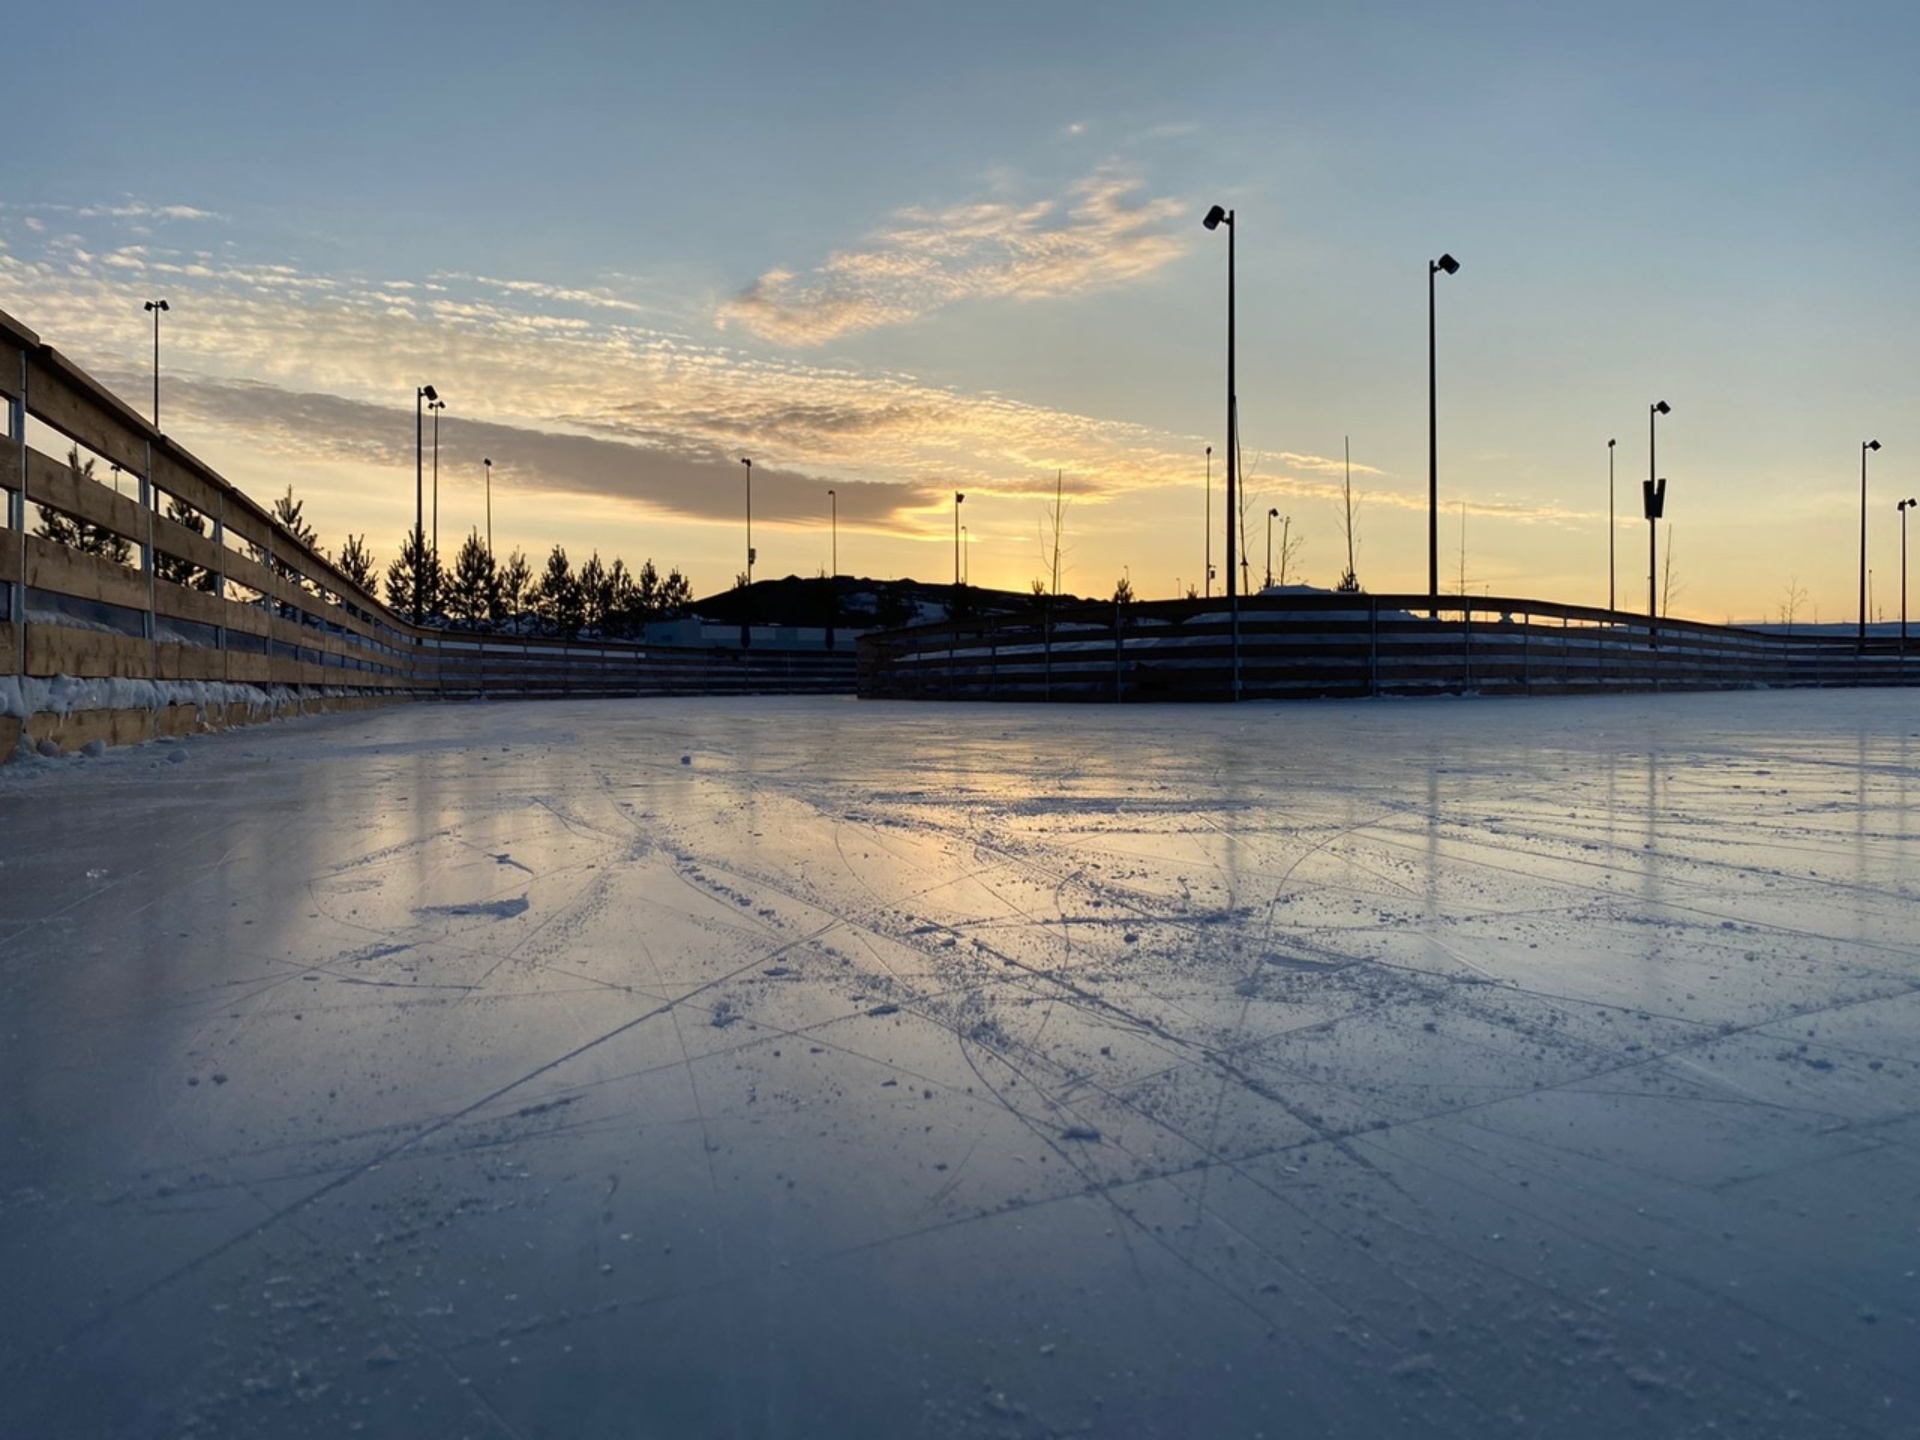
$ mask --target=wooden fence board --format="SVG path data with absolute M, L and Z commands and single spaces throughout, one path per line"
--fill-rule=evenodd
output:
M 147 442 L 155 434 L 147 422 L 58 351 L 44 345 L 28 359 L 28 403 L 31 414 L 85 448 L 136 476 L 147 469 Z
M 144 573 L 103 557 L 77 551 L 32 534 L 25 536 L 27 567 L 26 581 L 29 587 L 144 611 L 147 605 L 148 587 Z
M 71 676 L 77 678 L 154 678 L 153 642 L 102 632 L 31 622 L 26 625 L 26 673 L 36 677 Z
M 135 545 L 143 544 L 147 531 L 147 513 L 135 498 L 116 492 L 111 482 L 96 473 L 90 480 L 83 474 L 76 474 L 68 462 L 28 449 L 27 500 L 113 531 Z M 130 482 L 137 486 L 137 477 Z

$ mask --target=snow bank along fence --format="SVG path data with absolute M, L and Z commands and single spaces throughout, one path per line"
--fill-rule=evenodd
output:
M 461 635 L 412 625 L 346 577 L 325 555 L 293 538 L 269 513 L 12 317 L 0 311 L 0 394 L 8 421 L 0 462 L 6 529 L 0 532 L 0 761 L 12 757 L 22 735 L 72 748 L 95 739 L 118 743 L 313 708 L 349 708 L 409 698 L 852 689 L 851 652 L 809 658 L 776 650 L 750 653 Z M 29 505 L 74 521 L 92 545 L 71 545 L 30 533 Z M 174 501 L 189 507 L 200 528 L 169 517 Z M 67 461 L 69 447 L 94 461 L 91 474 Z
M 1240 602 L 1240 694 L 1251 699 L 1450 694 L 1504 695 L 1656 690 L 1903 684 L 1920 680 L 1920 670 L 1896 639 L 1872 636 L 1859 648 L 1853 635 L 1785 634 L 1667 619 L 1650 628 L 1647 616 L 1519 599 L 1442 596 L 1433 615 L 1426 595 L 1332 595 L 1249 596 Z M 1225 699 L 1231 687 L 1231 623 L 1225 601 L 1216 599 L 1064 607 L 1024 616 L 922 626 L 861 639 L 858 693 L 863 697 L 1002 700 L 1169 701 Z

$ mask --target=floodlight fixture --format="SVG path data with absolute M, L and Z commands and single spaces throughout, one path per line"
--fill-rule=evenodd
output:
M 1437 371 L 1435 323 L 1435 276 L 1439 273 L 1455 274 L 1460 269 L 1459 263 L 1449 252 L 1429 262 L 1429 591 L 1430 613 L 1438 617 L 1438 512 L 1437 459 Z

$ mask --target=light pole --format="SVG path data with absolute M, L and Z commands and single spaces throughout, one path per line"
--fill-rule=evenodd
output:
M 1609 613 L 1616 609 L 1615 510 L 1615 486 L 1614 465 L 1616 440 L 1611 438 L 1607 442 L 1608 453 L 1609 485 Z
M 956 592 L 961 583 L 960 534 L 960 507 L 966 498 L 963 492 L 955 492 L 954 527 L 954 584 Z
M 1913 497 L 1898 502 L 1897 509 L 1900 515 L 1901 529 L 1901 599 L 1900 604 L 1901 626 L 1900 633 L 1901 649 L 1903 660 L 1907 641 L 1907 512 L 1917 504 Z
M 421 622 L 424 608 L 425 554 L 423 450 L 424 446 L 424 417 L 423 402 L 431 401 L 437 403 L 438 397 L 434 387 L 430 384 L 416 388 L 416 525 L 414 535 L 415 552 L 413 558 L 413 619 L 416 624 Z
M 1859 621 L 1857 641 L 1857 650 L 1864 652 L 1868 614 L 1867 569 L 1867 487 L 1868 453 L 1882 448 L 1878 440 L 1867 440 L 1861 444 L 1861 510 L 1860 543 Z
M 1273 520 L 1279 516 L 1278 508 L 1270 508 L 1267 514 L 1266 537 L 1266 568 L 1265 588 L 1271 588 L 1274 582 L 1273 577 L 1271 537 Z
M 1435 324 L 1435 276 L 1442 271 L 1451 275 L 1458 272 L 1459 262 L 1449 254 L 1443 253 L 1439 259 L 1429 263 L 1429 542 L 1430 609 L 1437 615 L 1438 586 L 1437 511 L 1437 390 Z
M 1643 487 L 1644 512 L 1649 525 L 1649 646 L 1657 645 L 1656 538 L 1658 520 L 1663 515 L 1665 481 L 1656 478 L 1656 423 L 1659 416 L 1671 413 L 1670 405 L 1663 400 L 1650 404 L 1649 433 L 1649 476 Z
M 1237 702 L 1240 692 L 1240 653 L 1239 618 L 1235 580 L 1235 498 L 1237 470 L 1237 399 L 1235 365 L 1236 361 L 1235 250 L 1237 231 L 1235 212 L 1214 204 L 1203 218 L 1203 227 L 1212 232 L 1224 223 L 1228 229 L 1227 343 L 1227 462 L 1225 491 L 1226 529 L 1227 597 L 1229 601 L 1231 665 L 1229 699 Z
M 433 416 L 432 443 L 432 546 L 433 552 L 437 557 L 438 549 L 438 425 L 440 412 L 445 408 L 445 401 L 435 400 L 427 407 Z
M 1205 542 L 1205 572 L 1204 591 L 1206 598 L 1210 598 L 1211 590 L 1211 582 L 1214 572 L 1211 557 L 1211 465 L 1212 445 L 1207 445 L 1206 450 L 1206 519 Z
M 743 649 L 750 647 L 750 617 L 752 572 L 756 556 L 752 541 L 751 522 L 751 491 L 752 461 L 750 457 L 742 457 L 741 461 L 746 471 L 746 588 L 742 598 L 741 644 Z
M 836 578 L 838 573 L 837 560 L 837 500 L 836 491 L 830 488 L 827 492 L 830 503 L 830 554 L 831 560 L 830 575 Z
M 488 555 L 491 560 L 493 554 L 493 543 L 492 538 L 490 488 L 492 461 L 488 458 L 483 458 L 485 485 L 485 505 Z
M 145 301 L 144 310 L 153 316 L 153 424 L 156 431 L 160 429 L 160 314 L 170 309 L 168 301 L 163 298 Z

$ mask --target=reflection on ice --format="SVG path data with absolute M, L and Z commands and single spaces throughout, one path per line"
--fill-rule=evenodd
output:
M 0 1435 L 448 1434 L 687 1435 L 1912 1435 L 1919 1429 L 1913 1206 L 1920 1071 L 1920 928 L 1913 923 L 1915 724 L 1906 695 L 1832 692 L 1597 700 L 1122 710 L 867 705 L 827 700 L 423 707 L 193 741 L 175 766 L 142 751 L 0 773 L 0 1270 L 21 1297 L 0 1319 Z

